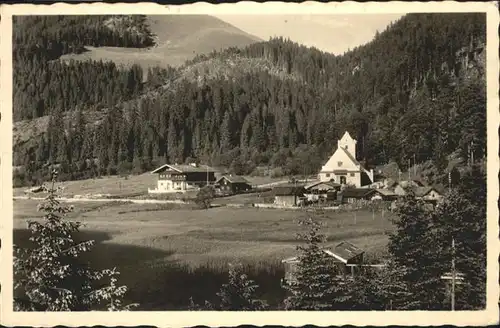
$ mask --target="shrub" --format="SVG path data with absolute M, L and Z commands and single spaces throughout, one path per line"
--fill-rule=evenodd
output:
M 210 208 L 212 202 L 215 197 L 215 189 L 211 186 L 206 186 L 202 188 L 201 188 L 198 192 L 195 199 L 195 203 L 203 209 L 207 209 Z

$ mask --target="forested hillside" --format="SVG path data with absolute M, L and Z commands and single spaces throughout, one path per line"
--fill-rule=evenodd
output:
M 52 114 L 43 136 L 15 146 L 14 165 L 25 165 L 17 174 L 17 183 L 34 183 L 44 174 L 43 164 L 60 162 L 68 179 L 127 171 L 142 172 L 164 162 L 182 162 L 195 158 L 216 165 L 228 166 L 236 173 L 249 173 L 259 164 L 280 168 L 282 174 L 314 173 L 335 148 L 337 139 L 347 129 L 358 141 L 358 157 L 370 165 L 396 161 L 403 169 L 413 157 L 419 163 L 431 161 L 438 172 L 444 172 L 450 155 L 466 160 L 472 152 L 477 160 L 483 158 L 486 149 L 485 26 L 485 14 L 409 14 L 377 35 L 372 42 L 339 56 L 304 47 L 280 38 L 197 57 L 180 68 L 151 70 L 146 85 L 140 84 L 141 68 L 120 70 L 114 66 L 95 62 L 66 65 L 46 62 L 53 56 L 36 56 L 39 47 L 25 47 L 15 55 L 16 61 L 32 66 L 15 72 L 15 100 L 14 116 L 19 120 Z M 102 110 L 104 117 L 96 124 L 87 120 L 89 111 Z M 61 114 L 66 111 L 77 111 L 78 119 L 69 124 Z M 41 35 L 49 39 L 58 37 L 42 30 Z
M 145 17 L 141 15 L 129 16 L 82 16 L 14 16 L 13 35 L 14 104 L 14 120 L 31 119 L 74 109 L 78 106 L 103 105 L 111 105 L 112 99 L 116 101 L 133 97 L 141 89 L 142 77 L 135 67 L 119 70 L 113 63 L 91 62 L 70 62 L 68 65 L 57 60 L 63 54 L 85 52 L 84 45 L 129 47 L 145 47 L 153 45 L 153 38 L 144 22 Z

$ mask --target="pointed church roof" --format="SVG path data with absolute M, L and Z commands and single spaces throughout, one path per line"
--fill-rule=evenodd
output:
M 355 141 L 357 141 L 353 138 L 352 138 L 348 131 L 346 130 L 344 134 L 340 140 L 342 140 L 345 136 L 346 138 L 346 136 Z

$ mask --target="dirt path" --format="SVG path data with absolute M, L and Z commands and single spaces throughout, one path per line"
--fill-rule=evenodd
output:
M 257 185 L 258 188 L 267 188 L 282 184 L 285 184 L 289 181 L 287 180 L 280 180 L 282 181 L 278 181 L 270 183 L 265 184 Z

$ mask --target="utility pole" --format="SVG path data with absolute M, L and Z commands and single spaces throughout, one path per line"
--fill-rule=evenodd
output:
M 412 160 L 408 159 L 408 181 L 412 180 L 411 179 L 411 161 Z
M 474 148 L 473 150 L 474 146 L 473 141 L 471 141 L 471 147 L 470 145 L 471 153 L 471 166 L 474 165 Z
M 416 156 L 414 152 L 413 156 L 414 164 L 414 177 L 416 177 Z
M 465 279 L 463 274 L 456 271 L 455 262 L 455 241 L 453 237 L 452 239 L 451 252 L 452 259 L 451 257 L 451 272 L 447 273 L 444 274 L 446 275 L 441 276 L 441 279 L 446 280 L 451 280 L 451 291 L 450 295 L 451 301 L 451 311 L 455 311 L 455 302 L 456 286 L 462 284 Z
M 451 311 L 455 311 L 455 288 L 456 280 L 455 261 L 455 242 L 453 237 L 452 239 L 452 273 L 451 271 L 452 277 L 451 297 Z
M 206 168 L 206 172 L 207 182 L 207 187 L 209 184 L 209 169 L 207 164 Z
M 452 183 L 451 179 L 452 181 L 451 176 L 451 170 L 448 174 L 448 180 L 449 190 L 451 190 L 451 184 Z

